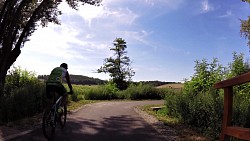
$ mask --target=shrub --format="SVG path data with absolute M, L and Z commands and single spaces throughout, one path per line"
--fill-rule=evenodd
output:
M 1 98 L 0 108 L 0 121 L 5 122 L 21 119 L 21 118 L 33 116 L 34 114 L 39 113 L 43 111 L 43 109 L 46 105 L 45 91 L 44 84 L 37 81 L 36 83 L 32 83 L 29 85 L 24 86 L 13 90 L 12 91 L 11 95 L 5 96 Z
M 74 94 L 70 97 L 71 100 L 76 101 L 84 99 L 89 100 L 102 100 L 121 99 L 130 99 L 134 100 L 149 99 L 162 99 L 164 98 L 164 94 L 161 90 L 149 85 L 141 85 L 143 84 L 137 85 L 133 85 L 131 84 L 128 89 L 122 91 L 118 89 L 114 83 L 110 82 L 104 85 L 92 86 L 73 85 Z
M 163 99 L 164 97 L 164 96 L 160 94 L 162 94 L 160 90 L 150 85 L 145 84 L 144 86 L 141 82 L 139 85 L 130 85 L 127 89 L 120 93 L 120 97 L 124 97 L 128 99 L 134 100 L 151 99 Z
M 9 71 L 9 74 L 6 79 L 6 84 L 4 90 L 4 94 L 0 99 L 0 121 L 3 122 L 7 122 L 15 120 L 26 117 L 33 116 L 33 115 L 42 111 L 46 104 L 45 92 L 45 88 L 44 84 L 35 77 L 35 73 L 31 72 L 26 71 L 28 70 L 23 70 L 19 67 L 20 68 L 13 67 L 13 70 Z
M 92 100 L 106 100 L 117 99 L 118 97 L 117 93 L 119 90 L 114 83 L 108 82 L 110 83 L 108 83 L 104 85 L 93 86 L 88 88 L 88 90 L 83 90 L 85 91 L 84 96 L 85 99 Z
M 171 93 L 166 95 L 165 101 L 167 109 L 167 114 L 174 117 L 178 117 L 182 122 L 186 124 L 194 127 L 199 131 L 204 134 L 208 135 L 213 138 L 218 138 L 220 132 L 222 120 L 223 108 L 223 99 L 222 94 L 219 94 L 215 95 L 215 91 L 211 90 L 210 92 L 205 93 L 201 93 L 195 96 L 192 94 Z

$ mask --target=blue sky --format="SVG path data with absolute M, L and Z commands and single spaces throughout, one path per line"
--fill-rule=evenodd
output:
M 113 52 L 109 50 L 113 45 L 114 38 L 121 37 L 127 42 L 128 57 L 133 61 L 132 66 L 135 72 L 134 81 L 151 81 L 155 80 L 173 82 L 179 82 L 185 79 L 189 79 L 194 73 L 195 60 L 207 59 L 209 63 L 214 58 L 218 58 L 219 62 L 226 66 L 232 61 L 232 52 L 245 53 L 245 58 L 249 60 L 249 50 L 246 39 L 240 36 L 240 19 L 246 19 L 250 12 L 250 5 L 239 0 L 189 0 L 103 0 L 102 5 L 98 7 L 88 5 L 80 6 L 78 11 L 72 10 L 64 3 L 59 6 L 63 13 L 60 17 L 61 25 L 50 24 L 45 28 L 38 28 L 22 49 L 22 53 L 16 61 L 15 66 L 21 66 L 21 68 L 36 72 L 36 74 L 49 74 L 52 69 L 64 62 L 68 63 L 69 67 L 69 73 L 103 79 L 109 79 L 109 75 L 95 73 L 95 71 L 103 65 L 103 60 L 108 57 L 112 56 Z

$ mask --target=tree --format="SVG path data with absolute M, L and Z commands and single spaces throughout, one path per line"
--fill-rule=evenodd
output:
M 21 49 L 32 34 L 37 28 L 39 26 L 46 27 L 50 23 L 61 24 L 57 17 L 63 13 L 58 9 L 58 5 L 63 1 L 61 0 L 1 0 L 0 3 L 0 97 L 2 94 L 4 85 L 7 72 L 10 67 L 16 60 L 21 53 Z M 82 4 L 99 5 L 102 0 L 65 0 L 72 9 L 77 9 L 79 3 L 81 2 Z
M 196 95 L 203 92 L 207 92 L 215 83 L 220 81 L 224 79 L 225 75 L 225 67 L 222 66 L 219 62 L 217 58 L 213 58 L 213 61 L 210 63 L 208 63 L 206 59 L 202 59 L 201 61 L 197 60 L 194 62 L 196 63 L 194 69 L 195 72 L 190 81 L 186 81 L 184 86 L 184 90 L 188 92 L 186 93 L 192 93 Z
M 106 58 L 104 61 L 103 67 L 102 65 L 101 68 L 96 71 L 99 73 L 109 73 L 109 74 L 112 79 L 112 80 L 120 90 L 123 90 L 127 88 L 127 81 L 130 81 L 132 77 L 136 73 L 132 70 L 131 66 L 131 62 L 129 58 L 129 57 L 126 56 L 127 52 L 127 51 L 124 50 L 127 48 L 125 40 L 121 38 L 116 38 L 114 41 L 113 45 L 115 46 L 114 48 L 110 48 L 110 50 L 115 52 L 113 57 Z
M 249 15 L 247 20 L 241 20 L 241 30 L 240 31 L 242 36 L 248 39 L 248 45 L 250 48 L 250 17 Z M 248 2 L 250 5 L 250 0 L 242 0 L 242 2 Z
M 227 78 L 231 78 L 242 74 L 247 72 L 249 69 L 248 62 L 244 62 L 244 55 L 243 53 L 237 54 L 237 52 L 233 52 L 233 62 L 229 64 L 229 72 L 228 70 Z

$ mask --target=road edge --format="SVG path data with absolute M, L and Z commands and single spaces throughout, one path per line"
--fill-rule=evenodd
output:
M 134 107 L 135 112 L 137 113 L 149 124 L 157 131 L 159 135 L 166 139 L 168 141 L 176 141 L 178 140 L 178 136 L 177 131 L 173 128 L 166 125 L 164 125 L 164 123 L 155 118 L 153 115 L 151 115 L 144 111 L 140 109 L 140 106 L 135 106 L 137 107 Z

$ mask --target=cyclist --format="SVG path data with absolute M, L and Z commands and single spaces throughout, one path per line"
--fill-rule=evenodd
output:
M 63 81 L 65 77 L 67 82 L 67 83 L 70 90 L 69 94 L 73 94 L 72 86 L 70 80 L 69 74 L 67 70 L 68 69 L 68 65 L 66 63 L 62 63 L 59 67 L 54 68 L 51 72 L 46 83 L 46 93 L 48 98 L 51 99 L 53 97 L 53 93 L 55 92 L 61 96 L 63 96 L 62 102 L 59 109 L 59 112 L 62 112 L 63 108 L 64 105 L 66 104 L 68 95 L 64 86 L 63 85 Z

